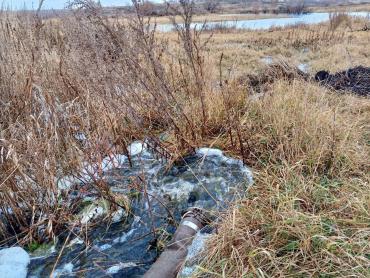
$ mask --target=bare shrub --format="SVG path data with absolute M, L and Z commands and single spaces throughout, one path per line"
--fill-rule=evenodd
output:
M 329 23 L 330 29 L 331 31 L 335 31 L 340 25 L 344 24 L 349 28 L 352 30 L 351 18 L 345 13 L 339 12 L 329 13 Z
M 70 199 L 70 191 L 79 190 L 72 187 L 63 193 L 57 185 L 59 180 L 71 176 L 83 183 L 92 194 L 116 204 L 114 197 L 107 186 L 101 179 L 103 169 L 99 166 L 90 167 L 86 174 L 80 174 L 86 165 L 100 165 L 106 156 L 114 158 L 115 153 L 127 153 L 127 145 L 134 139 L 155 137 L 159 132 L 166 130 L 175 140 L 163 144 L 162 150 L 173 149 L 166 152 L 170 161 L 182 153 L 192 151 L 200 138 L 207 136 L 207 106 L 204 95 L 207 87 L 202 39 L 199 31 L 190 29 L 193 7 L 191 1 L 182 1 L 179 10 L 186 22 L 186 27 L 177 26 L 181 42 L 172 50 L 165 40 L 158 39 L 152 23 L 145 18 L 146 12 L 141 3 L 133 1 L 137 16 L 124 22 L 112 22 L 93 1 L 74 1 L 74 14 L 44 23 L 31 13 L 26 16 L 5 12 L 0 21 L 0 37 L 5 43 L 0 45 L 3 61 L 0 67 L 2 77 L 0 82 L 1 98 L 1 183 L 0 202 L 5 224 L 0 231 L 3 238 L 8 238 L 12 235 L 21 233 L 22 243 L 51 239 L 62 230 L 75 224 L 71 217 L 82 199 Z
M 158 10 L 156 6 L 153 2 L 149 1 L 145 0 L 147 1 L 143 1 L 140 6 L 140 11 L 142 15 L 149 16 L 153 16 L 158 15 Z
M 220 6 L 220 2 L 217 0 L 206 0 L 203 4 L 204 9 L 208 12 L 211 13 L 216 13 L 218 10 Z
M 273 13 L 279 13 L 296 14 L 298 15 L 303 14 L 308 12 L 308 9 L 306 5 L 305 0 L 300 0 L 298 1 L 286 1 L 283 6 L 279 6 L 277 9 L 275 6 L 275 10 L 274 8 Z

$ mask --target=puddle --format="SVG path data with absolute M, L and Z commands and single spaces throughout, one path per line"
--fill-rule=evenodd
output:
M 186 157 L 168 169 L 166 164 L 149 151 L 136 144 L 132 149 L 134 156 L 132 160 L 132 168 L 125 159 L 119 167 L 112 169 L 105 173 L 104 178 L 114 192 L 131 196 L 130 201 L 130 208 L 120 222 L 113 223 L 107 227 L 107 223 L 103 223 L 84 232 L 88 234 L 87 240 L 83 238 L 72 239 L 73 243 L 66 246 L 56 266 L 56 274 L 62 274 L 62 277 L 106 277 L 110 275 L 121 277 L 136 277 L 144 274 L 156 260 L 160 253 L 157 249 L 158 243 L 164 244 L 167 239 L 175 232 L 177 223 L 181 220 L 181 214 L 190 207 L 197 206 L 212 212 L 218 212 L 227 208 L 229 203 L 237 197 L 243 196 L 247 187 L 252 183 L 252 176 L 250 171 L 241 161 L 227 157 L 220 150 L 204 148 L 198 150 L 196 154 Z M 54 253 L 42 257 L 33 258 L 29 267 L 29 277 L 49 277 L 64 242 L 62 237 Z M 143 193 L 143 184 L 147 184 L 148 199 Z M 203 246 L 192 246 L 196 251 Z M 186 271 L 190 271 L 193 266 L 189 265 Z M 154 237 L 153 230 L 155 230 L 156 237 Z M 141 192 L 136 191 L 141 187 Z M 203 242 L 195 241 L 195 244 Z M 192 251 L 189 256 L 196 252 Z

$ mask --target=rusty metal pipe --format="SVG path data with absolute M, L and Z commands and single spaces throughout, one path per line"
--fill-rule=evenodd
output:
M 186 258 L 188 252 L 188 248 L 192 243 L 194 237 L 197 232 L 210 223 L 209 217 L 202 209 L 196 208 L 191 208 L 188 212 L 184 214 L 182 220 L 171 241 L 165 250 L 158 259 L 146 273 L 143 277 L 146 278 L 175 278 L 177 275 Z

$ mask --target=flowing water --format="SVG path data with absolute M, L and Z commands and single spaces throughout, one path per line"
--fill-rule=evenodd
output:
M 248 185 L 252 184 L 252 176 L 250 171 L 241 161 L 224 156 L 220 150 L 203 148 L 198 150 L 196 154 L 186 157 L 168 169 L 168 165 L 143 147 L 141 152 L 136 154 L 132 160 L 132 168 L 127 160 L 118 168 L 112 169 L 105 173 L 105 178 L 114 193 L 130 197 L 130 208 L 110 225 L 103 223 L 95 228 L 85 231 L 88 235 L 87 239 L 71 236 L 72 241 L 63 250 L 54 271 L 54 277 L 139 277 L 144 274 L 155 261 L 160 253 L 156 247 L 162 240 L 167 239 L 174 233 L 184 211 L 193 206 L 201 207 L 215 213 L 224 210 L 235 197 L 243 195 Z M 29 266 L 29 277 L 48 277 L 51 273 L 58 256 L 62 249 L 63 239 L 51 252 L 42 254 L 34 255 Z M 190 257 L 200 250 L 207 235 L 207 231 L 198 235 L 189 253 Z M 183 273 L 186 277 L 193 269 L 188 266 Z M 142 188 L 145 184 L 147 188 L 147 196 Z M 141 189 L 139 195 L 137 189 L 133 188 L 132 184 Z M 87 222 L 95 216 L 89 215 Z M 97 204 L 96 212 L 101 208 Z M 155 229 L 156 236 L 152 233 Z
M 284 27 L 292 25 L 303 24 L 316 24 L 324 22 L 329 21 L 330 17 L 330 13 L 310 13 L 308 14 L 296 15 L 280 18 L 257 19 L 249 20 L 243 20 L 235 21 L 237 20 L 216 21 L 206 22 L 205 26 L 207 29 L 222 28 L 251 29 L 249 30 L 264 30 L 269 29 L 273 27 Z M 173 24 L 161 24 L 157 26 L 157 30 L 164 32 L 168 32 L 173 30 Z M 349 12 L 348 15 L 355 17 L 369 17 L 369 12 Z M 192 23 L 191 28 L 201 28 L 203 24 L 201 23 Z

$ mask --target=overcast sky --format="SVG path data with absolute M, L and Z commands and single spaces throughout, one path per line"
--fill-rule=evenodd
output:
M 29 9 L 36 8 L 38 7 L 39 0 L 0 0 L 0 5 L 2 2 L 5 8 L 9 7 L 13 9 L 17 9 L 22 8 L 25 6 Z M 45 0 L 44 3 L 43 8 L 46 9 L 59 9 L 64 8 L 66 4 L 70 0 Z M 101 4 L 105 6 L 121 6 L 123 5 L 132 2 L 129 0 L 100 0 Z M 152 2 L 161 2 L 161 0 L 155 0 Z

